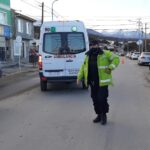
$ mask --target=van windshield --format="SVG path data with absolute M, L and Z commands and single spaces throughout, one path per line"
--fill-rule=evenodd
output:
M 83 52 L 86 50 L 85 43 L 85 41 L 83 33 L 78 32 L 74 33 L 66 32 L 64 33 L 46 33 L 44 34 L 44 38 L 43 51 L 47 53 L 54 54 L 75 54 Z

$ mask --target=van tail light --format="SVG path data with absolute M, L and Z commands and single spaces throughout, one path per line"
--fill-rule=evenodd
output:
M 43 56 L 39 55 L 38 60 L 38 64 L 39 70 L 42 70 L 42 57 Z

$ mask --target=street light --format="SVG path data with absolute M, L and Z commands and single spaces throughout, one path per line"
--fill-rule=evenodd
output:
M 52 3 L 52 22 L 53 20 L 53 6 L 56 1 L 57 1 L 59 0 L 54 0 Z

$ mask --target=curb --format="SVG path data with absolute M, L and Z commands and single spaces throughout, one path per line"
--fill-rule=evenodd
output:
M 31 69 L 30 68 L 23 70 L 19 71 L 19 69 L 17 72 L 13 72 L 6 75 L 2 75 L 1 79 L 0 77 L 0 81 L 3 80 L 1 81 L 6 80 L 16 78 L 20 76 L 22 76 L 22 74 L 25 74 L 34 72 L 38 72 L 38 68 L 33 68 Z
M 15 64 L 11 64 L 7 65 L 9 64 L 3 65 L 1 67 L 2 69 L 7 68 L 15 67 L 19 65 L 16 63 Z
M 2 88 L 6 86 L 8 86 L 16 82 L 18 82 L 23 79 L 27 77 L 28 78 L 29 77 L 30 79 L 30 76 L 38 76 L 38 69 L 33 69 L 35 70 L 31 69 L 33 70 L 29 69 L 31 70 L 26 70 L 19 72 L 15 72 L 10 74 L 6 76 L 2 76 L 0 79 L 0 88 Z

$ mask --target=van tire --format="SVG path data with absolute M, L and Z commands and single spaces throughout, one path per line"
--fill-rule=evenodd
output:
M 47 82 L 45 81 L 40 81 L 41 91 L 46 91 L 47 89 Z

